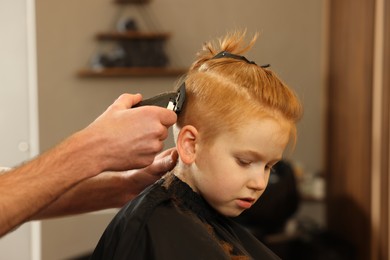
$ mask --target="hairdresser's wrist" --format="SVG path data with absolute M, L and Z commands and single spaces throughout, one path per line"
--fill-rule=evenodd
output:
M 62 143 L 58 148 L 59 153 L 63 153 L 60 157 L 64 158 L 64 165 L 73 171 L 73 174 L 77 174 L 80 179 L 90 178 L 104 171 L 105 167 L 104 162 L 104 142 L 103 138 L 98 136 L 92 131 L 88 131 L 85 129 L 74 134 Z

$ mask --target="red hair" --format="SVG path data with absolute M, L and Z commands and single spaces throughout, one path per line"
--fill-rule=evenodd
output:
M 261 67 L 246 60 L 226 57 L 220 58 L 213 58 L 218 53 L 225 51 L 239 56 L 252 48 L 257 38 L 256 34 L 249 43 L 245 42 L 246 31 L 229 33 L 223 38 L 219 39 L 218 43 L 210 42 L 204 44 L 203 49 L 198 53 L 198 57 L 191 67 L 185 79 L 186 89 L 186 101 L 183 110 L 178 118 L 177 126 L 180 128 L 185 125 L 194 125 L 202 135 L 209 143 L 221 131 L 233 131 L 249 118 L 273 117 L 278 120 L 287 120 L 291 126 L 291 134 L 295 142 L 296 134 L 296 124 L 302 115 L 302 106 L 293 90 L 280 80 L 276 74 L 269 69 Z

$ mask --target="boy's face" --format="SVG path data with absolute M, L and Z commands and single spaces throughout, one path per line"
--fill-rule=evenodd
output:
M 204 197 L 213 208 L 223 215 L 232 217 L 237 216 L 247 209 L 251 207 L 263 193 L 267 185 L 271 169 L 282 157 L 283 152 L 289 140 L 290 126 L 287 122 L 280 122 L 270 118 L 266 118 L 261 120 L 254 120 L 249 123 L 244 125 L 236 132 L 228 132 L 220 134 L 214 141 L 212 145 L 197 144 L 195 162 L 196 166 L 189 179 L 189 184 L 193 189 Z

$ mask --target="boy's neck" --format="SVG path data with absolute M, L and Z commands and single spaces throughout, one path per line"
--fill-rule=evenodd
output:
M 192 167 L 196 167 L 197 166 L 189 165 L 185 165 L 183 162 L 179 161 L 177 166 L 172 170 L 173 174 L 183 182 L 190 186 L 193 191 L 197 193 L 197 187 L 193 184 L 192 177 L 193 172 Z

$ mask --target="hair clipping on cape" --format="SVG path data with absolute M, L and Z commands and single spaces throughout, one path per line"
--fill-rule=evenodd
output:
M 133 106 L 133 107 L 146 106 L 148 105 L 153 106 L 157 106 L 166 108 L 173 111 L 177 114 L 181 112 L 185 99 L 185 83 L 183 83 L 177 92 L 171 92 L 163 93 L 148 99 L 144 100 Z
M 250 64 L 254 64 L 257 65 L 254 61 L 250 61 L 244 56 L 233 54 L 226 51 L 223 51 L 212 57 L 212 59 L 225 58 L 231 58 L 244 61 Z M 270 64 L 263 64 L 265 65 L 260 65 L 261 68 L 266 68 L 270 67 Z

